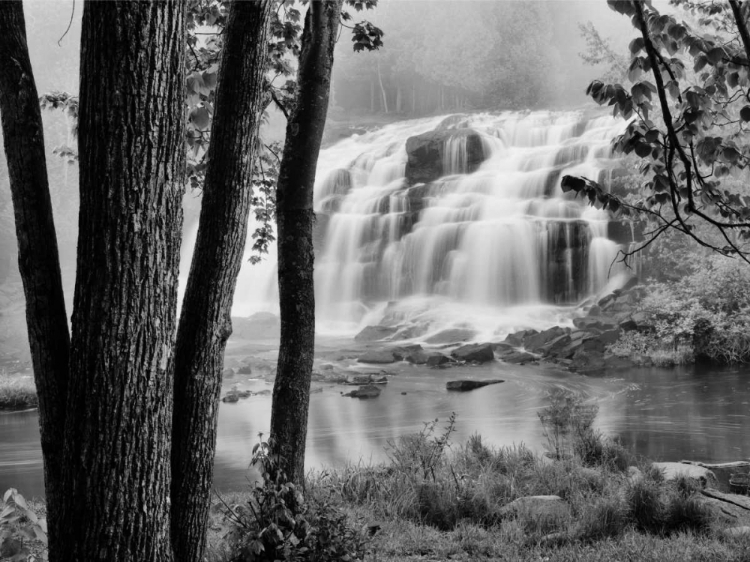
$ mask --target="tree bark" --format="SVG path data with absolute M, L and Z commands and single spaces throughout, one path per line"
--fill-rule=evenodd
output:
M 313 204 L 313 189 L 317 163 L 327 112 L 330 82 L 335 43 L 338 32 L 342 0 L 310 1 L 305 23 L 299 67 L 297 101 L 287 125 L 285 144 L 277 189 L 278 269 L 281 322 L 281 337 L 276 379 L 274 385 L 270 436 L 275 452 L 282 456 L 282 470 L 296 483 L 304 485 L 304 465 L 310 383 L 314 355 L 315 317 L 312 228 L 314 220 Z
M 43 129 L 39 101 L 28 52 L 23 9 L 21 0 L 0 1 L 0 96 L 0 110 L 18 243 L 18 258 L 26 302 L 26 320 L 39 405 L 39 420 L 44 467 L 50 547 L 54 548 L 59 540 L 59 515 L 62 469 L 63 435 L 70 341 L 63 291 L 57 243 L 47 173 Z
M 173 348 L 182 217 L 181 201 L 184 189 L 185 3 L 180 1 L 112 1 L 87 1 L 83 11 L 79 125 L 80 206 L 76 285 L 72 328 L 69 394 L 65 432 L 65 534 L 52 558 L 65 561 L 171 561 L 172 555 L 170 542 L 169 503 L 172 384 L 166 368 Z
M 231 333 L 231 307 L 245 245 L 252 190 L 251 184 L 259 125 L 263 109 L 263 74 L 267 53 L 267 40 L 272 0 L 236 1 L 231 6 L 225 31 L 206 176 L 196 244 L 182 308 L 173 363 L 175 391 L 172 461 L 172 540 L 176 560 L 200 562 L 203 558 L 210 494 L 213 478 L 213 464 L 222 370 L 227 339 Z

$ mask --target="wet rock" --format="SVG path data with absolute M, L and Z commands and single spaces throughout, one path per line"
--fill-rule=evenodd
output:
M 619 339 L 621 332 L 619 328 L 615 328 L 617 329 L 607 330 L 598 335 L 597 338 L 600 342 L 606 346 L 615 343 Z
M 539 351 L 544 345 L 561 336 L 566 335 L 566 332 L 562 327 L 556 326 L 533 335 L 524 338 L 523 343 L 524 348 L 530 351 Z
M 237 374 L 244 375 L 251 375 L 252 373 L 252 368 L 250 364 L 245 363 L 245 364 L 240 365 L 237 371 Z
M 465 169 L 455 171 L 462 173 L 471 173 L 477 170 L 485 158 L 481 137 L 473 129 L 463 128 L 462 129 L 436 130 L 408 138 L 406 143 L 407 161 L 405 173 L 407 184 L 411 186 L 420 183 L 428 183 L 446 175 L 447 171 L 443 165 L 446 152 L 446 145 L 452 141 L 465 142 L 466 150 Z
M 556 357 L 560 355 L 564 350 L 570 346 L 572 339 L 568 334 L 563 334 L 542 346 L 539 351 L 545 356 Z
M 605 362 L 603 353 L 596 351 L 592 351 L 580 348 L 573 357 L 569 369 L 584 374 L 593 374 L 601 372 L 605 369 Z
M 433 352 L 428 358 L 426 364 L 429 367 L 438 367 L 445 366 L 453 362 L 450 357 L 444 355 L 437 352 Z
M 362 363 L 381 364 L 388 364 L 396 362 L 396 359 L 392 351 L 388 350 L 369 350 L 358 358 L 358 362 Z
M 355 341 L 366 342 L 381 341 L 395 334 L 399 330 L 395 327 L 377 326 L 367 326 L 354 337 Z
M 415 354 L 423 351 L 421 345 L 415 344 L 414 345 L 410 345 L 395 347 L 391 349 L 392 352 L 395 358 L 400 361 L 403 360 L 408 360 L 407 358 Z
M 460 391 L 469 391 L 486 386 L 505 382 L 504 380 L 498 379 L 494 379 L 492 380 L 479 381 L 473 380 L 460 380 L 447 382 L 446 387 L 447 390 Z
M 375 377 L 372 375 L 356 375 L 351 378 L 346 380 L 345 384 L 350 385 L 364 386 L 367 385 L 376 384 L 380 385 L 388 383 L 388 378 L 385 376 Z
M 226 379 L 235 377 L 235 373 L 234 369 L 230 368 L 227 368 L 222 371 L 222 378 Z
M 227 403 L 235 403 L 239 401 L 239 396 L 235 393 L 230 393 L 226 395 L 226 396 L 222 398 L 222 402 Z
M 532 336 L 539 333 L 537 330 L 522 330 L 512 334 L 510 334 L 506 337 L 505 342 L 515 347 L 520 347 L 523 345 L 525 338 Z
M 531 353 L 520 351 L 510 351 L 510 352 L 501 354 L 499 357 L 500 360 L 506 363 L 517 364 L 523 364 L 535 361 L 539 358 Z
M 617 321 L 612 318 L 604 316 L 587 316 L 589 317 L 576 318 L 572 320 L 575 327 L 583 331 L 592 332 L 596 331 L 601 332 L 610 330 L 617 327 Z
M 363 399 L 377 398 L 381 393 L 381 388 L 377 386 L 373 385 L 366 385 L 360 387 L 357 389 L 343 395 L 344 396 Z
M 494 361 L 495 357 L 494 356 L 493 346 L 488 343 L 483 344 L 472 344 L 462 346 L 452 352 L 451 356 L 460 361 L 483 363 Z
M 619 327 L 623 332 L 633 331 L 637 330 L 638 326 L 636 322 L 631 318 L 627 318 L 619 323 Z
M 425 339 L 425 342 L 431 344 L 445 344 L 465 342 L 475 337 L 477 333 L 473 330 L 464 328 L 453 328 L 451 329 L 443 330 Z

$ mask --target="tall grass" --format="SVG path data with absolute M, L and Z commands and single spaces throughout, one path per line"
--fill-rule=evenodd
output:
M 31 376 L 24 376 L 0 374 L 0 410 L 18 410 L 36 407 L 38 404 L 35 385 Z

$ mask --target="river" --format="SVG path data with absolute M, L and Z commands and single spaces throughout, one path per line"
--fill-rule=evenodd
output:
M 750 457 L 750 368 L 708 368 L 693 366 L 665 369 L 653 368 L 624 371 L 600 377 L 581 376 L 553 368 L 509 365 L 498 362 L 488 365 L 437 370 L 400 363 L 384 367 L 392 375 L 379 399 L 360 400 L 340 396 L 350 387 L 324 383 L 313 383 L 307 445 L 307 467 L 314 470 L 347 462 L 376 463 L 387 459 L 387 445 L 404 435 L 419 431 L 425 422 L 439 418 L 441 428 L 452 412 L 457 414 L 456 431 L 451 440 L 458 445 L 477 431 L 486 442 L 500 447 L 523 443 L 541 453 L 545 442 L 536 413 L 546 405 L 547 392 L 558 386 L 578 391 L 600 407 L 595 426 L 609 436 L 618 436 L 626 447 L 652 460 L 675 461 L 686 459 L 715 462 L 744 459 Z M 222 404 L 220 409 L 214 483 L 219 490 L 235 490 L 247 485 L 246 477 L 252 449 L 261 431 L 267 434 L 270 418 L 271 396 L 259 394 L 233 404 Z M 31 497 L 44 492 L 37 411 L 0 414 L 0 491 L 14 486 Z M 446 381 L 468 377 L 478 379 L 501 378 L 507 382 L 464 393 L 445 391 Z M 272 388 L 270 382 L 239 376 L 229 382 L 254 391 Z M 341 359 L 341 367 L 356 366 L 351 359 Z M 329 352 L 340 342 L 330 342 Z

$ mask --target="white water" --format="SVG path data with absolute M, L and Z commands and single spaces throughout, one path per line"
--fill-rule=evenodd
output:
M 346 139 L 321 152 L 315 189 L 315 208 L 325 240 L 317 249 L 315 278 L 318 331 L 324 333 L 352 334 L 365 325 L 383 322 L 419 328 L 417 340 L 447 327 L 472 326 L 482 339 L 526 327 L 542 328 L 570 321 L 573 306 L 600 290 L 617 275 L 624 275 L 613 263 L 620 246 L 607 239 L 607 215 L 560 191 L 559 180 L 566 173 L 600 180 L 611 165 L 610 140 L 622 130 L 622 123 L 608 117 L 585 120 L 580 112 L 509 113 L 468 115 L 462 125 L 479 133 L 486 161 L 473 173 L 467 174 L 467 136 L 446 140 L 442 165 L 450 174 L 428 185 L 406 187 L 406 139 L 435 129 L 445 116 L 393 124 L 376 131 Z M 234 315 L 278 310 L 273 253 L 259 266 L 244 265 L 235 298 Z

